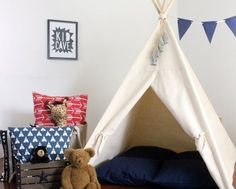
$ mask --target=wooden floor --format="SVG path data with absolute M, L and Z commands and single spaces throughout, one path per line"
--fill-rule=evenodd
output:
M 103 184 L 102 187 L 102 189 L 150 189 L 152 188 L 144 187 L 140 187 L 136 188 L 138 187 L 133 187 L 121 186 L 113 185 Z M 5 182 L 0 182 L 0 189 L 16 189 L 16 187 L 14 183 L 9 184 Z
M 9 184 L 5 182 L 0 182 L 0 189 L 16 189 L 15 184 Z
M 102 189 L 154 189 L 153 187 L 135 187 L 121 186 L 114 185 L 102 184 Z M 158 189 L 156 187 L 155 189 Z

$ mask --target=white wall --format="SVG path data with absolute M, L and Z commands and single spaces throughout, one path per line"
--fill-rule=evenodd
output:
M 102 0 L 98 1 L 94 0 L 72 0 L 68 1 L 64 0 L 42 0 L 38 1 L 24 0 L 19 1 L 15 0 L 8 1 L 0 0 L 0 21 L 1 25 L 0 36 L 0 84 L 1 88 L 0 125 L 0 129 L 6 128 L 10 126 L 23 126 L 34 122 L 32 98 L 31 93 L 34 91 L 52 95 L 70 95 L 84 93 L 88 93 L 89 97 L 87 120 L 89 124 L 89 134 L 91 133 L 104 111 L 128 70 L 145 43 L 153 29 L 157 20 L 157 15 L 151 1 L 143 0 Z M 51 60 L 47 60 L 47 19 L 52 19 L 78 21 L 79 35 L 79 61 Z
M 145 0 L 72 0 L 68 1 L 64 0 L 40 0 L 33 1 L 29 0 L 11 1 L 0 0 L 0 21 L 1 25 L 0 36 L 0 85 L 1 89 L 0 118 L 0 129 L 12 126 L 23 126 L 29 123 L 33 123 L 33 108 L 31 92 L 36 91 L 53 95 L 70 95 L 82 93 L 89 93 L 89 98 L 87 120 L 89 124 L 89 134 L 91 133 L 131 65 L 147 40 L 157 21 L 157 15 L 151 1 Z M 234 128 L 236 103 L 235 99 L 236 91 L 234 86 L 236 79 L 235 49 L 236 45 L 235 38 L 229 30 L 222 24 L 218 26 L 213 42 L 209 46 L 200 24 L 192 26 L 182 40 L 181 44 L 187 56 L 216 110 L 223 119 L 224 124 L 231 137 L 236 145 L 236 126 Z M 53 19 L 78 21 L 79 31 L 79 61 L 47 60 L 47 19 Z M 236 4 L 234 0 L 228 0 L 226 5 L 224 2 L 211 0 L 205 1 L 178 0 L 178 8 L 179 16 L 201 20 L 220 19 L 235 15 L 234 8 Z
M 194 22 L 181 41 L 181 45 L 193 68 L 204 88 L 208 96 L 219 116 L 222 117 L 224 125 L 235 145 L 236 143 L 236 126 L 235 128 L 236 118 L 235 114 L 236 110 L 236 90 L 235 86 L 236 80 L 236 55 L 235 51 L 236 47 L 236 39 L 233 34 L 224 23 L 219 23 L 217 27 L 211 44 L 208 43 L 205 33 L 200 22 Z M 183 18 L 192 19 L 198 21 L 202 21 L 221 20 L 236 15 L 235 9 L 236 5 L 236 1 L 232 0 L 223 1 L 207 0 L 209 1 L 200 0 L 196 1 L 190 0 L 182 0 L 178 2 L 178 16 Z

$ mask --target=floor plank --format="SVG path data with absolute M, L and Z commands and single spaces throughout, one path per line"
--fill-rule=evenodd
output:
M 102 184 L 102 189 L 152 189 L 154 188 L 144 187 L 132 187 L 122 186 L 112 185 L 106 184 Z M 14 183 L 8 184 L 10 183 L 4 182 L 0 182 L 0 189 L 16 189 L 16 187 Z
M 114 185 L 108 184 L 102 184 L 102 189 L 154 189 L 153 187 L 143 187 L 145 186 L 141 187 L 137 187 L 133 186 L 135 187 L 125 186 Z M 158 188 L 155 187 L 155 189 L 156 189 Z
M 6 182 L 0 182 L 0 189 L 16 189 L 16 188 L 15 184 L 11 183 L 13 184 L 10 184 Z

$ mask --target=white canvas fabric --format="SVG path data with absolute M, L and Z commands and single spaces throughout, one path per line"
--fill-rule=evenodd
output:
M 182 134 L 175 136 L 168 134 L 168 129 L 163 129 L 166 120 L 171 127 L 169 118 L 165 120 L 167 112 L 154 124 L 150 123 L 158 118 L 159 114 L 154 115 L 152 120 L 148 115 L 146 116 L 137 109 L 142 106 L 140 100 L 145 97 L 147 92 L 151 87 L 153 92 L 159 98 L 173 116 L 176 121 L 171 121 L 171 123 L 176 124 L 188 135 L 195 144 L 196 149 L 200 152 L 207 166 L 210 173 L 220 189 L 233 189 L 232 184 L 232 178 L 234 166 L 236 159 L 236 150 L 200 84 L 189 64 L 176 39 L 169 23 L 167 14 L 174 0 L 166 1 L 162 4 L 157 0 L 153 0 L 154 4 L 160 15 L 159 22 L 147 43 L 130 70 L 95 129 L 88 141 L 85 147 L 93 147 L 96 151 L 96 155 L 90 162 L 95 166 L 102 162 L 110 159 L 129 147 L 137 145 L 165 145 L 164 140 L 154 136 L 160 136 L 159 131 L 163 130 L 166 140 L 172 139 L 181 141 L 184 138 Z M 168 38 L 168 43 L 159 57 L 157 65 L 151 65 L 151 59 L 153 50 L 158 44 L 159 40 L 164 31 Z M 181 142 L 174 143 L 181 144 L 174 149 L 184 150 Z M 151 102 L 146 109 L 157 108 Z M 142 117 L 142 124 L 139 124 L 137 120 L 141 120 Z M 172 145 L 174 142 L 166 142 Z M 149 119 L 144 121 L 145 116 Z M 185 143 L 189 140 L 186 137 Z M 148 114 L 152 114 L 152 109 Z M 192 147 L 187 145 L 187 149 Z M 146 127 L 144 123 L 148 123 Z

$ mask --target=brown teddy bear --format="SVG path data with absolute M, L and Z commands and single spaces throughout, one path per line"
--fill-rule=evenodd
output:
M 101 189 L 101 187 L 98 181 L 97 176 L 95 169 L 95 168 L 88 164 L 90 158 L 94 156 L 95 154 L 94 150 L 92 148 L 89 148 L 85 149 L 67 149 L 64 154 L 71 164 L 71 165 L 65 167 L 62 173 L 61 180 L 62 187 L 59 189 Z

